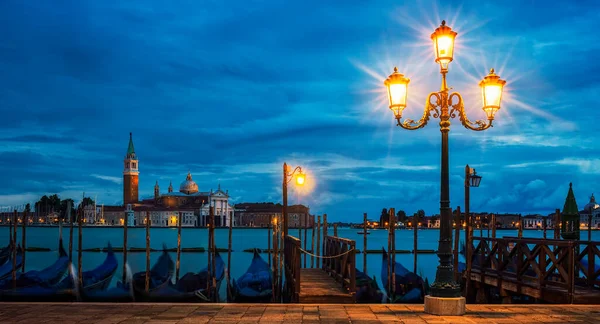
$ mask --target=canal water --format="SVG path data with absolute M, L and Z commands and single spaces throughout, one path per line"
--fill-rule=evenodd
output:
M 244 274 L 252 259 L 252 253 L 242 251 L 251 248 L 267 249 L 268 245 L 267 236 L 267 229 L 234 228 L 232 236 L 231 277 L 236 279 Z M 58 227 L 27 227 L 27 246 L 52 248 L 51 252 L 26 252 L 26 271 L 44 268 L 56 260 L 57 255 L 59 232 Z M 100 248 L 106 247 L 109 241 L 114 247 L 123 247 L 123 229 L 110 227 L 83 227 L 83 249 Z M 161 250 L 164 244 L 169 248 L 177 248 L 177 228 L 152 228 L 150 232 L 150 247 L 156 250 Z M 197 272 L 206 266 L 208 254 L 204 252 L 181 252 L 181 264 L 180 277 L 189 272 Z M 182 228 L 181 247 L 207 247 L 208 239 L 208 230 L 201 228 Z M 429 279 L 430 283 L 434 281 L 438 259 L 436 254 L 419 254 L 418 258 L 417 273 Z M 418 250 L 437 250 L 439 229 L 420 229 L 418 233 Z M 367 246 L 369 250 L 387 248 L 388 232 L 382 229 L 374 229 L 367 237 Z M 396 250 L 413 250 L 413 229 L 396 230 Z M 382 254 L 367 254 L 367 273 L 371 276 L 375 276 L 381 288 L 381 274 Z M 128 228 L 128 247 L 141 248 L 145 249 L 145 228 Z M 104 261 L 106 254 L 99 252 L 83 252 L 82 267 L 84 271 L 92 269 Z M 128 252 L 128 264 L 133 272 L 145 271 L 145 252 Z M 363 235 L 358 233 L 363 229 L 338 228 L 338 236 L 356 241 L 356 248 L 363 251 Z M 215 229 L 215 240 L 218 248 L 228 248 L 228 228 Z M 396 260 L 412 271 L 413 263 L 413 254 L 397 254 Z M 120 263 L 111 285 L 115 285 L 122 277 L 122 253 L 115 253 Z M 0 243 L 3 247 L 9 242 L 9 228 L 4 226 L 0 228 Z M 78 231 L 75 226 L 73 244 L 73 262 L 77 264 Z M 524 237 L 542 238 L 544 232 L 536 230 L 524 230 Z M 497 230 L 497 237 L 509 236 L 513 237 L 517 236 L 517 230 Z M 68 251 L 69 227 L 63 227 L 64 248 Z M 363 253 L 356 255 L 357 268 L 362 271 L 363 267 Z M 151 252 L 151 265 L 155 262 L 162 252 Z M 226 282 L 222 283 L 220 295 L 222 299 L 226 296 Z M 600 241 L 600 231 L 593 231 L 592 240 Z M 22 229 L 18 227 L 17 234 L 18 243 L 21 242 Z M 307 246 L 310 250 L 312 233 L 309 229 Z M 290 229 L 289 233 L 294 236 L 298 236 L 298 229 Z M 220 254 L 227 263 L 227 251 Z M 464 231 L 461 231 L 460 242 L 464 241 Z M 176 253 L 171 251 L 171 256 L 175 262 Z M 553 232 L 549 230 L 547 236 L 552 238 Z M 267 261 L 267 253 L 262 253 L 263 258 Z M 474 235 L 479 237 L 479 230 L 475 230 Z M 582 232 L 582 237 L 587 237 L 587 232 Z M 333 229 L 329 228 L 329 234 L 333 235 Z M 483 235 L 487 237 L 487 230 L 483 230 Z M 305 238 L 303 229 L 301 239 Z M 308 264 L 311 256 L 307 256 Z M 465 259 L 461 256 L 461 262 Z

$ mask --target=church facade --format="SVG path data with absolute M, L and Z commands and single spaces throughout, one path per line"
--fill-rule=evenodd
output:
M 126 221 L 128 226 L 145 226 L 147 217 L 149 217 L 151 226 L 160 227 L 176 227 L 181 217 L 182 226 L 189 227 L 205 227 L 209 222 L 210 207 L 212 207 L 215 217 L 215 226 L 219 227 L 228 226 L 232 222 L 232 226 L 236 226 L 234 219 L 234 209 L 229 203 L 229 192 L 221 189 L 220 184 L 216 191 L 211 190 L 204 192 L 200 191 L 198 185 L 193 179 L 191 172 L 188 173 L 185 179 L 179 186 L 179 190 L 175 191 L 171 181 L 166 192 L 161 193 L 160 186 L 157 180 L 154 189 L 153 197 L 139 200 L 139 161 L 136 155 L 131 132 L 129 142 L 124 161 L 123 180 L 123 206 L 96 206 L 95 210 L 91 210 L 86 213 L 86 223 L 100 225 L 123 225 Z

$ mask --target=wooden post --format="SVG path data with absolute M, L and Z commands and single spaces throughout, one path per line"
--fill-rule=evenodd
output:
M 12 218 L 10 214 L 10 211 L 7 212 L 8 218 L 7 216 L 7 221 L 9 225 L 8 227 L 9 231 L 9 240 L 10 244 L 12 244 L 14 243 L 13 232 L 13 228 L 12 230 L 13 225 Z
M 480 233 L 480 237 L 483 237 L 483 224 L 481 216 L 482 217 L 480 214 L 479 219 L 479 225 Z
M 282 295 L 281 297 L 283 283 L 284 279 L 284 253 L 285 245 L 284 238 L 287 234 L 283 229 L 288 223 L 284 223 L 284 219 L 283 213 L 279 222 L 282 226 L 282 228 L 279 232 L 278 238 L 279 240 L 279 266 L 278 264 L 279 275 L 278 294 L 278 301 L 281 301 Z
M 327 249 L 325 237 L 328 236 L 328 229 L 327 214 L 323 214 L 323 231 L 322 242 L 321 254 L 319 255 L 324 255 L 324 254 Z M 320 261 L 320 267 L 322 267 L 323 266 L 321 258 Z
M 127 237 L 128 231 L 128 222 L 126 221 L 124 222 L 123 231 L 124 229 L 123 236 L 123 265 L 122 282 L 125 284 L 127 281 L 127 251 L 128 235 Z M 125 211 L 125 215 L 124 217 L 127 221 L 128 219 L 128 211 Z
M 392 298 L 395 298 L 395 263 L 396 257 L 395 259 L 396 254 L 395 247 L 395 208 L 389 208 L 389 214 L 388 219 L 391 242 L 390 262 L 392 266 L 391 267 L 392 272 L 391 273 L 391 290 Z
M 149 292 L 150 284 L 150 215 L 149 211 L 146 211 L 146 262 L 145 283 L 145 291 L 148 295 Z
M 24 211 L 24 216 L 22 228 L 22 254 L 22 268 L 21 270 L 24 274 L 25 270 L 26 252 L 26 230 L 28 219 L 28 211 Z
M 547 217 L 545 217 L 543 221 L 543 238 L 546 239 L 547 239 Z
M 417 272 L 418 260 L 418 222 L 419 222 L 417 213 L 415 213 L 413 217 L 413 240 L 414 266 L 413 271 L 416 275 Z
M 523 235 L 523 220 L 521 216 L 521 214 L 519 214 L 518 227 L 518 238 L 521 239 L 522 239 Z
M 230 282 L 229 278 L 231 277 L 231 262 L 232 242 L 232 230 L 233 226 L 232 224 L 232 220 L 230 217 L 229 226 L 228 245 L 228 253 L 227 272 L 228 276 L 227 285 L 228 293 L 230 290 Z
M 328 236 L 328 229 L 327 214 L 324 214 L 323 217 L 323 241 L 325 238 L 325 236 Z
M 318 224 L 313 221 L 312 231 L 311 236 L 311 263 L 310 268 L 314 268 L 314 264 L 315 258 L 314 259 L 315 249 L 315 234 L 317 231 L 316 227 L 317 225 Z
M 320 234 L 321 228 L 321 216 L 318 216 L 317 229 L 317 236 L 316 253 L 312 252 L 317 256 L 316 259 L 316 268 L 320 268 L 320 259 L 319 259 L 321 247 L 321 232 Z
M 207 256 L 207 287 L 208 297 L 210 300 L 211 296 L 211 270 L 210 272 L 211 267 L 212 257 L 211 259 L 212 247 L 212 239 L 211 237 L 212 233 L 211 229 L 212 225 L 211 220 L 212 219 L 213 207 L 211 207 L 209 202 L 209 215 L 208 219 L 204 218 L 206 219 L 208 243 Z
M 588 242 L 591 242 L 592 240 L 592 211 L 590 208 L 590 214 L 588 216 Z M 24 259 L 24 254 L 23 256 L 23 261 Z
M 461 211 L 460 206 L 457 206 L 454 223 L 455 223 L 454 247 L 453 255 L 454 259 L 453 265 L 454 267 L 455 281 L 458 282 L 460 275 L 458 270 L 459 258 L 459 243 L 460 229 L 460 225 Z
M 304 233 L 304 249 L 306 252 L 307 248 L 307 239 L 308 221 L 309 220 L 308 209 L 307 212 L 305 214 Z M 306 253 L 302 253 L 304 254 L 304 268 L 307 268 L 307 255 Z
M 83 287 L 82 266 L 82 226 L 84 214 L 84 210 L 83 201 L 82 202 L 79 209 L 80 209 L 78 213 L 79 217 L 78 218 L 78 283 L 79 287 Z
M 496 214 L 492 214 L 492 238 L 496 238 Z M 545 232 L 544 233 L 545 235 Z M 544 237 L 545 239 L 545 236 Z
M 181 214 L 182 213 L 178 212 L 177 219 L 177 225 L 178 229 L 177 236 L 177 246 L 176 267 L 176 277 L 175 279 L 176 283 L 178 282 L 180 273 L 180 268 L 181 248 L 181 240 L 182 220 Z
M 67 205 L 67 210 L 70 228 L 69 235 L 69 262 L 72 263 L 73 240 L 73 219 L 72 219 L 70 201 L 69 201 Z
M 489 214 L 486 218 L 488 220 L 487 225 L 487 236 L 489 239 L 490 235 L 490 225 L 491 219 L 493 214 Z
M 469 215 L 469 213 L 466 213 L 467 223 L 466 244 L 466 270 L 467 274 L 466 275 L 465 288 L 463 292 L 463 297 L 469 297 L 469 291 L 471 284 L 471 272 L 472 262 L 473 240 L 473 235 L 472 216 Z
M 555 240 L 559 240 L 560 238 L 561 218 L 560 209 L 556 209 L 555 212 L 554 231 L 554 238 Z
M 279 275 L 278 267 L 279 263 L 278 262 L 278 235 L 277 237 L 278 228 L 277 219 L 278 221 L 277 215 L 273 215 L 272 218 L 273 229 L 272 233 L 273 237 L 273 267 L 272 271 L 273 275 L 273 302 L 277 302 L 278 292 L 277 294 L 278 280 L 278 273 Z
M 215 219 L 214 206 L 211 215 L 211 225 L 210 229 L 212 232 L 211 237 L 213 250 L 211 254 L 212 260 L 211 258 L 211 263 L 212 271 L 210 268 L 209 271 L 211 274 L 212 285 L 211 285 L 213 293 L 212 294 L 212 301 L 217 303 L 218 295 L 216 280 L 216 255 L 217 251 L 215 233 Z
M 271 267 L 271 252 L 272 248 L 271 243 L 271 230 L 273 219 L 272 221 L 272 216 L 269 218 L 271 218 L 268 225 L 267 226 L 268 231 L 267 234 L 268 234 L 267 237 L 268 242 L 267 246 L 268 262 L 269 267 Z
M 336 223 L 332 226 L 334 226 L 334 237 L 338 237 L 338 224 Z
M 17 267 L 16 263 L 17 251 L 17 231 L 18 217 L 18 213 L 16 209 L 14 210 L 12 226 L 11 227 L 13 231 L 13 241 L 12 262 L 12 283 L 13 289 L 16 289 L 16 271 Z
M 366 275 L 367 273 L 367 213 L 364 213 L 363 216 L 363 252 L 362 250 L 363 256 L 363 271 Z

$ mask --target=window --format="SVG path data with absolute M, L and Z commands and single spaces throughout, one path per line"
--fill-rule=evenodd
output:
M 136 163 L 132 163 L 132 168 L 135 169 L 136 167 Z

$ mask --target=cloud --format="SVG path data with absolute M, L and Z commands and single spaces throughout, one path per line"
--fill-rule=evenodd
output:
M 123 180 L 121 177 L 110 176 L 104 175 L 92 174 L 91 176 L 95 178 L 96 178 L 112 182 L 118 184 L 122 184 Z

